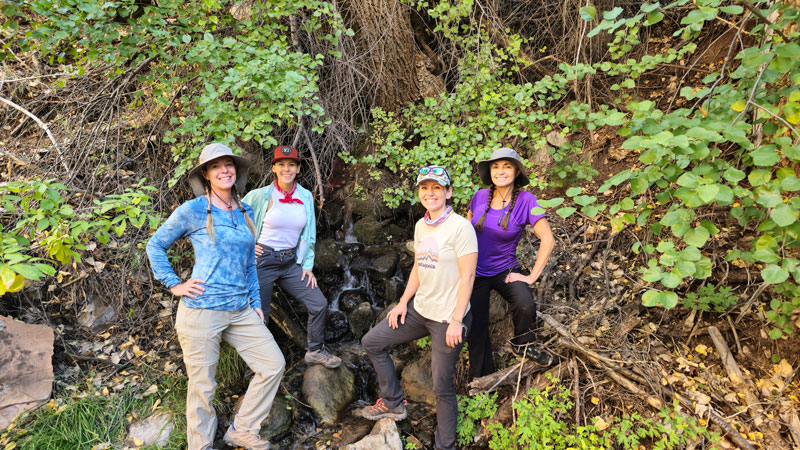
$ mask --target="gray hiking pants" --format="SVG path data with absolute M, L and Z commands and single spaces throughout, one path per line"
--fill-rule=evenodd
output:
M 327 314 L 328 301 L 318 287 L 305 286 L 308 279 L 302 280 L 302 267 L 297 264 L 294 249 L 275 251 L 267 247 L 262 246 L 264 253 L 256 259 L 257 272 L 263 313 L 268 321 L 273 290 L 273 284 L 277 282 L 279 286 L 289 294 L 302 302 L 308 310 L 307 337 L 309 351 L 319 350 L 324 345 L 324 331 Z
M 388 407 L 393 408 L 404 402 L 404 395 L 391 358 L 388 349 L 393 345 L 404 343 L 426 336 L 431 335 L 432 360 L 431 365 L 434 392 L 436 396 L 437 429 L 435 435 L 435 449 L 448 450 L 456 448 L 457 400 L 454 384 L 455 367 L 460 355 L 463 342 L 454 348 L 448 347 L 445 340 L 448 323 L 426 319 L 415 311 L 413 299 L 408 305 L 404 324 L 395 329 L 390 328 L 387 318 L 383 320 L 371 329 L 362 339 L 362 344 L 377 374 L 381 396 Z M 462 320 L 469 328 L 473 317 L 470 311 Z M 464 329 L 462 339 L 466 339 L 468 329 Z

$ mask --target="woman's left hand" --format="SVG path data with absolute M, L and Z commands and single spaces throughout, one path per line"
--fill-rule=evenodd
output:
M 306 287 L 311 286 L 312 289 L 317 287 L 317 281 L 312 271 L 305 269 L 303 269 L 301 277 L 301 281 L 306 279 L 307 276 L 309 278 L 306 282 Z
M 258 308 L 253 308 L 260 319 L 263 324 L 265 320 L 265 319 L 263 311 L 261 307 L 256 307 Z
M 446 342 L 447 346 L 453 348 L 462 342 L 463 326 L 459 323 L 453 320 L 449 324 L 446 333 Z
M 516 272 L 512 272 L 507 275 L 504 282 L 509 283 L 517 281 L 521 281 L 529 285 L 533 284 L 537 279 L 530 279 L 533 277 L 523 275 Z

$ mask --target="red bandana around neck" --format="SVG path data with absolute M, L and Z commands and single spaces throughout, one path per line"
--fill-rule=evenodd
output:
M 292 189 L 288 192 L 283 190 L 275 179 L 274 185 L 278 192 L 284 195 L 284 198 L 280 199 L 279 198 L 279 202 L 284 203 L 298 203 L 302 205 L 304 203 L 300 199 L 292 198 L 297 186 L 297 183 L 293 183 Z

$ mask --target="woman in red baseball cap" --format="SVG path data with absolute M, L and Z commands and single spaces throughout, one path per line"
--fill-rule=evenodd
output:
M 337 368 L 341 363 L 341 359 L 329 353 L 324 347 L 324 328 L 327 315 L 328 302 L 317 285 L 316 279 L 312 271 L 314 262 L 314 246 L 316 239 L 315 213 L 312 193 L 297 183 L 296 178 L 300 171 L 300 159 L 297 149 L 291 146 L 280 146 L 274 149 L 271 170 L 275 177 L 274 182 L 269 185 L 249 192 L 242 200 L 253 208 L 257 230 L 256 261 L 262 307 L 265 316 L 268 320 L 273 287 L 276 282 L 287 292 L 304 303 L 308 310 L 308 348 L 304 359 L 307 364 L 320 364 L 327 368 Z

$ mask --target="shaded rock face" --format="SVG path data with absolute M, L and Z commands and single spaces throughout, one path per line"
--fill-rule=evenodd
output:
M 384 244 L 388 242 L 396 242 L 406 234 L 405 230 L 397 225 L 387 220 L 383 221 L 378 221 L 374 216 L 367 216 L 355 222 L 353 231 L 358 242 L 369 245 Z
M 435 407 L 436 401 L 436 397 L 433 388 L 433 383 L 431 367 L 431 360 L 432 356 L 430 351 L 426 351 L 421 358 L 407 365 L 402 371 L 402 383 L 404 391 L 408 400 L 425 403 Z
M 353 340 L 347 316 L 344 312 L 338 311 L 329 311 L 326 322 L 325 331 L 325 341 L 329 343 L 342 342 Z
M 124 443 L 127 448 L 137 448 L 144 446 L 156 445 L 157 447 L 161 447 L 165 446 L 174 427 L 171 417 L 167 414 L 163 413 L 159 413 L 150 416 L 142 421 L 136 422 L 130 425 L 128 435 Z
M 323 239 L 315 244 L 314 272 L 325 273 L 334 273 L 339 274 L 341 267 L 339 260 L 341 253 L 339 245 L 332 239 Z
M 339 298 L 339 308 L 345 311 L 349 312 L 355 309 L 360 304 L 365 302 L 369 303 L 369 297 L 365 291 L 358 289 L 346 290 L 348 291 L 343 292 Z
M 384 418 L 376 422 L 370 434 L 365 437 L 360 441 L 353 444 L 341 447 L 346 450 L 403 450 L 403 445 L 396 424 L 392 419 Z
M 266 440 L 270 440 L 287 432 L 292 424 L 292 411 L 289 406 L 287 399 L 280 395 L 276 395 L 272 406 L 268 415 L 262 423 L 261 426 L 260 436 Z
M 304 395 L 314 412 L 319 416 L 322 423 L 326 425 L 331 425 L 335 424 L 339 413 L 355 400 L 355 375 L 350 369 L 343 365 L 336 369 L 327 369 L 319 365 L 314 365 L 305 370 L 302 386 Z
M 5 429 L 16 416 L 23 412 L 37 408 L 47 401 L 52 391 L 53 375 L 52 363 L 54 334 L 52 328 L 42 325 L 25 324 L 8 317 L 0 316 L 0 430 Z
M 371 280 L 378 281 L 387 279 L 393 276 L 397 268 L 398 260 L 398 250 L 395 246 L 383 245 L 370 247 L 364 251 L 354 265 L 354 269 L 366 270 Z
M 368 302 L 360 303 L 357 308 L 351 312 L 349 319 L 351 329 L 356 339 L 360 340 L 363 336 L 370 328 L 375 317 L 375 314 L 370 303 Z

